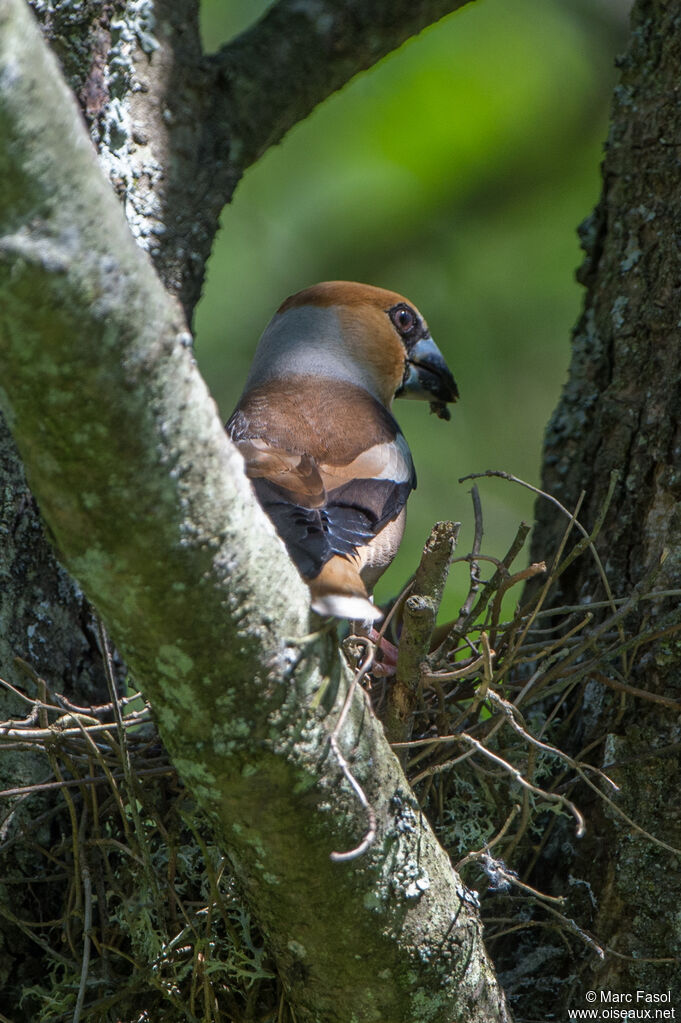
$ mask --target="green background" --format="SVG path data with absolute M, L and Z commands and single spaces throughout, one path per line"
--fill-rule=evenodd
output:
M 398 557 L 376 590 L 379 600 L 399 590 L 415 566 L 432 522 L 446 518 L 462 521 L 458 554 L 469 552 L 474 531 L 469 483 L 458 484 L 459 475 L 498 468 L 539 484 L 543 429 L 558 399 L 568 363 L 570 330 L 579 313 L 581 295 L 573 274 L 581 259 L 575 227 L 590 213 L 599 195 L 599 167 L 614 76 L 613 58 L 626 39 L 626 0 L 481 0 L 439 22 L 331 97 L 246 174 L 223 218 L 196 321 L 198 360 L 226 420 L 238 398 L 257 340 L 277 306 L 288 295 L 318 280 L 356 279 L 402 292 L 421 309 L 456 378 L 462 395 L 449 424 L 439 420 L 418 402 L 396 402 L 394 411 L 412 450 L 420 484 L 410 500 L 407 533 Z M 532 520 L 533 495 L 506 481 L 485 480 L 480 483 L 485 526 L 483 552 L 502 557 L 522 518 Z M 202 11 L 205 45 L 213 50 L 262 15 L 269 3 L 203 0 Z M 468 586 L 466 565 L 454 567 L 442 611 L 454 616 Z

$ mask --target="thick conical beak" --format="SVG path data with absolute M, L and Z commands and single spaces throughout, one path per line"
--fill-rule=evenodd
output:
M 402 384 L 396 393 L 396 397 L 429 400 L 437 412 L 445 418 L 450 418 L 445 404 L 455 402 L 458 397 L 458 388 L 441 352 L 433 340 L 428 336 L 418 341 L 409 352 L 405 376 Z

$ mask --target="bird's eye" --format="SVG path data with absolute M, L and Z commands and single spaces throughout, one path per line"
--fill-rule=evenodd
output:
M 391 313 L 391 318 L 395 326 L 400 333 L 404 335 L 408 334 L 413 330 L 417 323 L 417 318 L 415 313 L 409 308 L 405 306 L 397 306 Z

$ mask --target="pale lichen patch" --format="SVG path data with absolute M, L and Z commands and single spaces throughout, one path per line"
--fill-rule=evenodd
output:
M 172 644 L 164 644 L 159 647 L 156 663 L 157 668 L 160 673 L 175 678 L 179 676 L 187 676 L 192 670 L 194 666 L 194 660 L 184 651 L 179 646 Z

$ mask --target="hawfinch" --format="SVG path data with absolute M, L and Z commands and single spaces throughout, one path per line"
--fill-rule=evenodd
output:
M 456 384 L 419 311 L 399 294 L 372 286 L 347 282 L 326 282 L 307 288 L 284 301 L 262 335 L 240 400 L 226 427 L 229 434 L 243 456 L 257 496 L 311 592 L 311 606 L 318 614 L 374 622 L 383 616 L 368 598 L 374 585 L 395 556 L 404 531 L 407 497 L 417 484 L 410 450 L 390 410 L 395 397 L 426 399 L 439 417 L 449 419 L 447 403 L 458 399 Z

